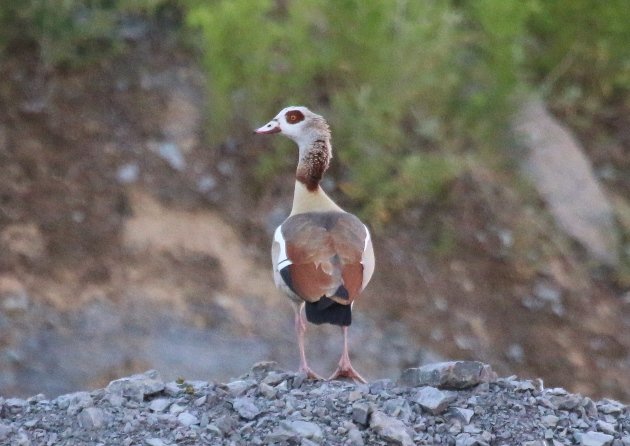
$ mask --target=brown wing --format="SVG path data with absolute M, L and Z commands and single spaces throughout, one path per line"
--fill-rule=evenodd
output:
M 282 234 L 286 248 L 287 259 L 292 263 L 281 271 L 282 278 L 286 284 L 296 295 L 309 302 L 316 302 L 324 295 L 340 303 L 347 304 L 357 298 L 362 289 L 364 268 L 361 262 L 366 244 L 367 230 L 360 220 L 351 214 L 335 212 L 307 213 L 294 215 L 285 221 L 281 227 Z

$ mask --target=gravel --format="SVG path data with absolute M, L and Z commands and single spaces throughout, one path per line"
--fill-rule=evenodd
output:
M 434 445 L 467 446 L 502 445 L 557 446 L 561 445 L 630 446 L 630 407 L 608 398 L 597 402 L 578 394 L 571 394 L 560 388 L 545 389 L 540 380 L 533 381 L 496 377 L 489 366 L 473 362 L 447 363 L 404 371 L 400 380 L 384 379 L 365 384 L 342 381 L 312 381 L 299 374 L 279 370 L 276 363 L 257 363 L 246 375 L 227 383 L 188 381 L 164 382 L 156 370 L 113 381 L 106 388 L 60 396 L 51 400 L 39 395 L 26 399 L 0 397 L 0 445 L 150 445 L 338 445 Z M 421 375 L 430 377 L 430 384 L 417 382 Z M 464 373 L 457 376 L 452 375 L 456 368 Z M 410 379 L 418 384 L 414 386 L 407 385 Z

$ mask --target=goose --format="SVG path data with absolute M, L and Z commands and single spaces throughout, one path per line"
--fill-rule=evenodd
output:
M 343 351 L 336 370 L 328 379 L 346 378 L 365 383 L 365 379 L 352 367 L 348 349 L 348 328 L 352 321 L 352 306 L 368 283 L 374 271 L 374 251 L 369 230 L 356 216 L 343 210 L 323 190 L 320 183 L 332 157 L 331 132 L 324 118 L 303 106 L 291 106 L 283 109 L 271 121 L 254 131 L 258 134 L 281 134 L 293 140 L 298 146 L 299 154 L 291 213 L 274 232 L 272 247 L 273 278 L 276 286 L 286 294 L 294 304 L 296 333 L 300 356 L 300 370 L 310 379 L 323 379 L 308 366 L 304 345 L 306 321 L 317 325 L 326 323 L 341 326 L 343 335 Z

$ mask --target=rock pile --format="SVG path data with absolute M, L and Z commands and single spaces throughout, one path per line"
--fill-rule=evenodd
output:
M 399 445 L 444 445 L 465 446 L 500 445 L 553 446 L 577 444 L 588 446 L 630 446 L 630 407 L 613 400 L 595 401 L 577 394 L 571 394 L 560 388 L 544 389 L 540 380 L 526 381 L 512 377 L 498 379 L 488 365 L 473 362 L 450 362 L 406 370 L 398 381 L 383 379 L 365 385 L 339 381 L 308 381 L 304 375 L 280 370 L 275 363 L 258 363 L 245 375 L 226 384 L 201 381 L 164 382 L 155 371 L 116 380 L 103 389 L 60 396 L 50 401 L 41 394 L 28 399 L 0 398 L 0 443 L 20 446 L 37 445 L 140 445 L 144 446 L 185 445 Z

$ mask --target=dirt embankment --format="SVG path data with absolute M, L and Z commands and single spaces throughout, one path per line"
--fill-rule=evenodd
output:
M 226 145 L 203 140 L 204 82 L 193 57 L 156 35 L 108 63 L 68 72 L 46 71 L 29 50 L 11 55 L 0 70 L 0 274 L 0 393 L 6 395 L 57 394 L 88 386 L 103 385 L 115 377 L 154 367 L 167 377 L 227 379 L 238 374 L 255 359 L 275 359 L 288 369 L 296 365 L 290 308 L 273 287 L 268 270 L 268 245 L 272 229 L 289 211 L 293 172 L 280 172 L 263 191 L 252 186 L 251 169 L 264 142 L 247 137 Z M 543 378 L 548 385 L 561 386 L 595 397 L 607 396 L 629 401 L 630 304 L 604 275 L 595 276 L 581 250 L 557 229 L 529 187 L 521 185 L 513 173 L 473 167 L 454 182 L 439 202 L 414 206 L 374 234 L 378 265 L 372 284 L 356 308 L 357 319 L 351 331 L 354 364 L 370 378 L 395 375 L 399 370 L 437 357 L 479 359 L 492 364 L 500 373 Z M 314 327 L 309 333 L 309 354 L 319 359 L 322 370 L 333 369 L 340 349 L 338 330 Z M 330 192 L 343 203 L 340 190 Z

